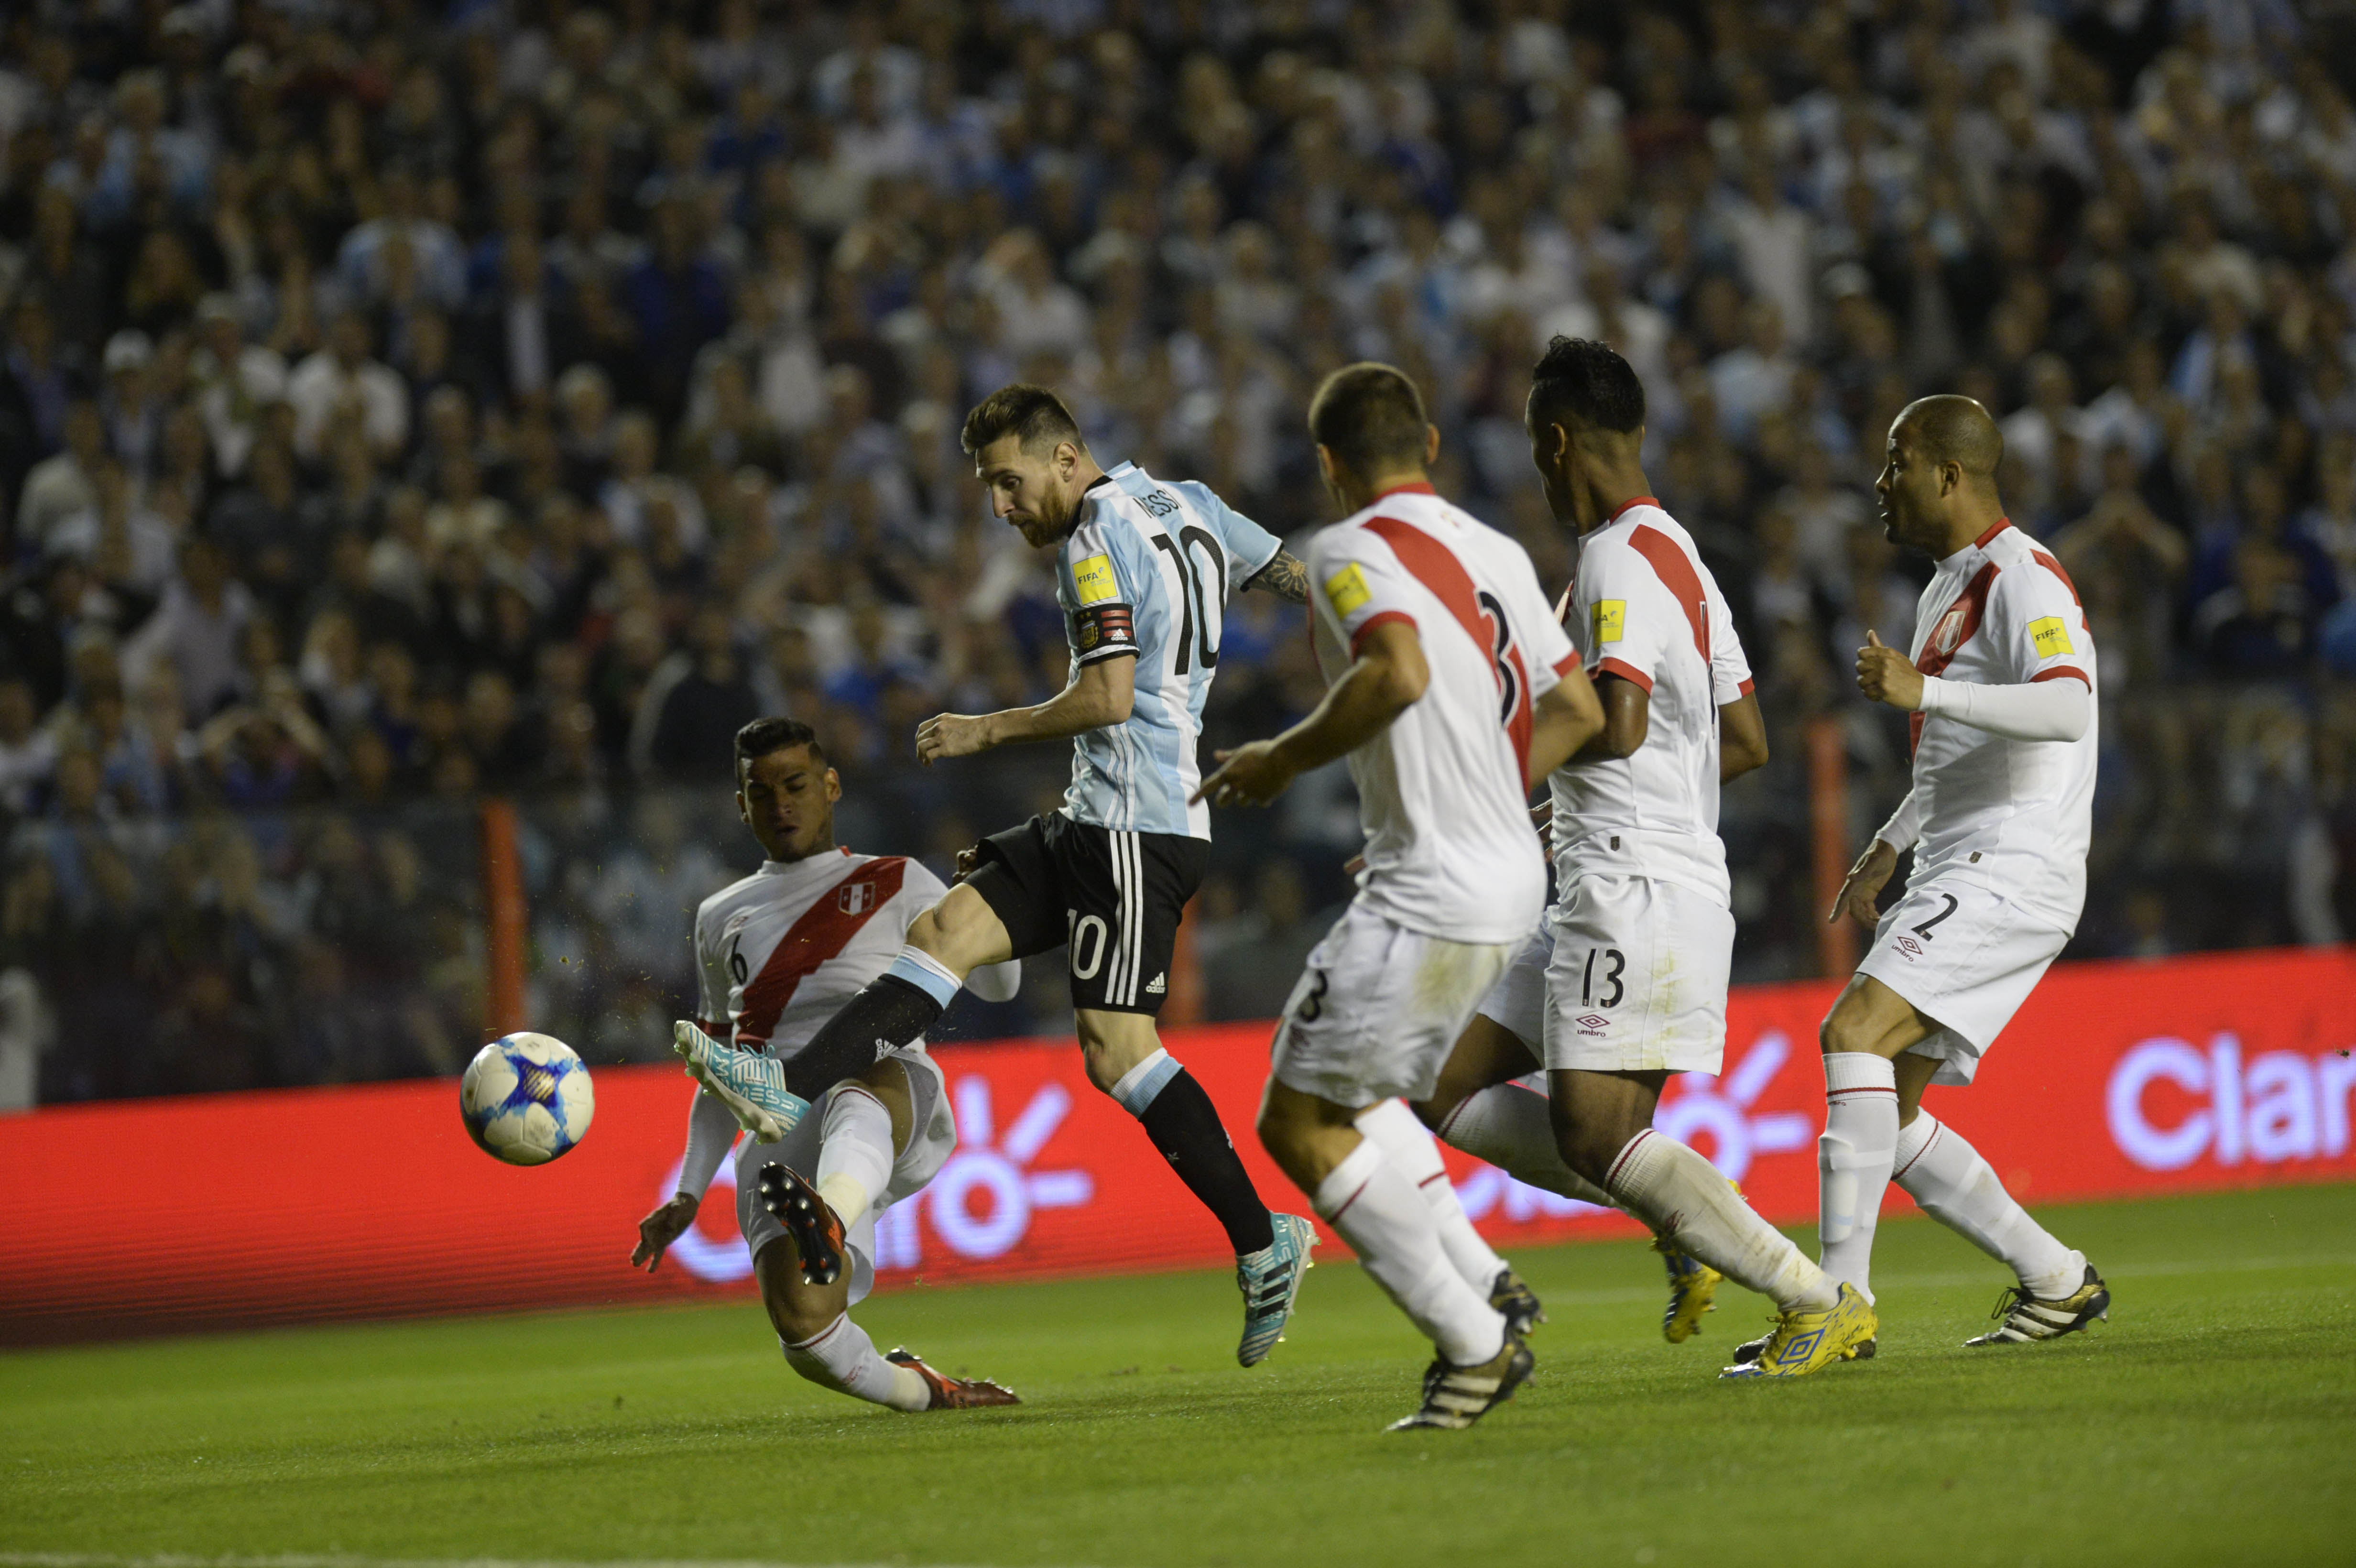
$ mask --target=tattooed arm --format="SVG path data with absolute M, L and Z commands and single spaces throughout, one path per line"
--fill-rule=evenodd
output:
M 1257 588 L 1296 604 L 1306 603 L 1308 592 L 1308 578 L 1304 563 L 1286 550 L 1280 549 L 1275 557 L 1244 584 L 1247 589 Z

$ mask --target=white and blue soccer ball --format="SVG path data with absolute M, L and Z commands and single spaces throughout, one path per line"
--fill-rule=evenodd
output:
M 552 1161 L 574 1147 L 586 1135 L 594 1113 L 594 1087 L 586 1066 L 571 1048 L 550 1035 L 519 1030 L 484 1046 L 465 1070 L 461 1085 L 461 1115 L 470 1136 L 481 1148 L 509 1165 L 536 1166 Z

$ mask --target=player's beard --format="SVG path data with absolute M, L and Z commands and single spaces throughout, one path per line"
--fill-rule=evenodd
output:
M 1076 506 L 1051 488 L 1043 493 L 1039 505 L 1034 508 L 1032 527 L 1023 529 L 1026 539 L 1036 548 L 1046 548 L 1059 543 L 1069 534 L 1076 510 Z

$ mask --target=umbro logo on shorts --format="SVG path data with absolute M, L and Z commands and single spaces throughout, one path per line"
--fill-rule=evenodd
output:
M 1601 1016 L 1590 1013 L 1578 1018 L 1574 1020 L 1580 1027 L 1582 1033 L 1601 1033 L 1608 1028 L 1609 1020 Z
M 1911 958 L 1921 955 L 1923 948 L 1911 936 L 1900 936 L 1895 944 L 1902 953 Z

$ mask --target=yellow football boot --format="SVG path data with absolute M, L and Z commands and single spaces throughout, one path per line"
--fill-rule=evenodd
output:
M 1873 1307 L 1853 1285 L 1842 1284 L 1837 1304 L 1829 1308 L 1783 1312 L 1756 1360 L 1723 1369 L 1721 1379 L 1738 1379 L 1804 1376 L 1836 1360 L 1847 1359 L 1847 1353 L 1876 1337 L 1879 1323 Z
M 1715 1310 L 1715 1295 L 1723 1276 L 1666 1237 L 1655 1236 L 1652 1247 L 1664 1259 L 1669 1292 L 1662 1324 L 1663 1336 L 1671 1344 L 1682 1343 L 1700 1330 L 1702 1316 Z

